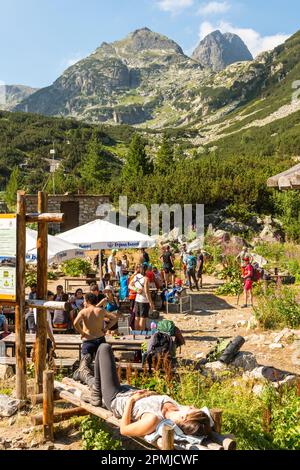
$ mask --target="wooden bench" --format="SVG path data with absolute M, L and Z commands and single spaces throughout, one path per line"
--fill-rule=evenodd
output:
M 55 365 L 57 369 L 66 369 L 74 371 L 75 367 L 78 362 L 76 359 L 66 358 L 55 358 Z M 16 365 L 16 357 L 0 357 L 0 365 L 7 365 L 13 367 L 17 366 Z M 28 358 L 27 359 L 27 363 L 28 365 L 32 364 L 32 360 Z
M 71 416 L 81 415 L 87 412 L 100 418 L 116 428 L 120 428 L 120 421 L 109 411 L 101 407 L 95 407 L 81 399 L 82 392 L 86 393 L 90 393 L 89 388 L 70 379 L 66 378 L 61 382 L 54 381 L 52 372 L 44 371 L 44 380 L 43 395 L 34 395 L 32 398 L 33 403 L 43 403 L 44 414 L 37 415 L 32 417 L 32 421 L 34 425 L 43 424 L 44 436 L 47 440 L 54 441 L 54 428 L 53 424 L 64 419 L 70 419 Z M 222 416 L 222 410 L 210 410 L 215 425 L 208 438 L 203 441 L 201 446 L 199 446 L 199 450 L 236 450 L 236 442 L 234 436 L 231 435 L 221 436 Z M 178 449 L 178 445 L 174 445 L 174 431 L 166 425 L 163 431 L 163 435 L 156 445 L 150 444 L 141 438 L 130 438 L 149 449 L 171 450 Z M 63 412 L 55 413 L 54 408 L 54 402 L 58 400 L 63 400 L 71 404 L 76 407 L 73 411 L 65 410 L 66 417 Z

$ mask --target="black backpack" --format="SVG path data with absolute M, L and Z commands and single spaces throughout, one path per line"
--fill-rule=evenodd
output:
M 148 348 L 147 354 L 146 358 L 150 369 L 154 361 L 158 362 L 160 360 L 166 358 L 171 361 L 176 353 L 176 347 L 175 343 L 170 335 L 166 333 L 158 331 L 153 336 Z

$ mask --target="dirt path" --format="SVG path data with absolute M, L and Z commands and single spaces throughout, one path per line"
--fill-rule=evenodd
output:
M 203 357 L 215 346 L 218 339 L 234 337 L 240 335 L 247 340 L 241 351 L 251 351 L 256 357 L 258 363 L 262 365 L 267 365 L 290 371 L 296 373 L 300 374 L 300 361 L 295 360 L 295 352 L 297 347 L 300 354 L 300 331 L 296 331 L 296 339 L 298 335 L 298 341 L 286 341 L 282 338 L 283 349 L 270 350 L 270 346 L 280 331 L 263 331 L 259 328 L 251 329 L 247 329 L 248 324 L 241 326 L 238 322 L 248 321 L 253 318 L 253 308 L 243 309 L 241 307 L 243 301 L 242 297 L 237 307 L 237 297 L 223 297 L 216 295 L 216 288 L 223 283 L 210 276 L 204 276 L 203 283 L 203 288 L 200 294 L 191 292 L 193 305 L 193 313 L 186 316 L 178 314 L 174 314 L 164 315 L 165 318 L 172 319 L 182 331 L 187 343 L 182 349 L 182 357 L 186 359 L 197 359 L 195 358 L 203 352 Z

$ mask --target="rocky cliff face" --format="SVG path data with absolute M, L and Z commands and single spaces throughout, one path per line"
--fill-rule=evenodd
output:
M 33 88 L 20 85 L 0 85 L 0 110 L 11 110 L 25 99 L 37 91 L 38 89 Z
M 219 72 L 228 66 L 236 62 L 247 61 L 253 60 L 253 57 L 245 44 L 238 35 L 227 33 L 223 34 L 219 31 L 215 31 L 204 38 L 192 54 L 192 58 L 200 63 L 204 67 L 212 70 L 215 72 Z
M 60 115 L 79 119 L 93 123 L 105 123 L 126 124 L 159 129 L 165 127 L 191 126 L 209 123 L 227 114 L 241 105 L 260 95 L 272 73 L 275 81 L 279 72 L 283 80 L 285 75 L 281 65 L 276 63 L 276 56 L 268 53 L 254 60 L 243 42 L 235 35 L 216 32 L 209 36 L 197 49 L 191 58 L 186 56 L 178 44 L 164 36 L 144 28 L 132 33 L 124 39 L 110 44 L 104 43 L 92 54 L 69 68 L 49 87 L 40 90 L 25 99 L 15 110 L 54 116 Z M 236 62 L 224 68 L 226 63 Z M 214 69 L 223 69 L 217 73 Z

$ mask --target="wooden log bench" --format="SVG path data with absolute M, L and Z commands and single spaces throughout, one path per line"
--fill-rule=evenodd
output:
M 70 358 L 55 358 L 55 365 L 57 369 L 61 369 L 74 371 L 75 369 L 76 364 L 78 364 L 78 360 Z M 16 367 L 16 357 L 0 357 L 0 365 L 6 365 L 10 366 L 14 368 Z M 28 365 L 32 364 L 32 360 L 28 358 L 27 359 L 27 363 Z
M 54 442 L 54 423 L 64 419 L 68 419 L 72 416 L 90 414 L 99 417 L 107 423 L 117 428 L 120 428 L 120 421 L 109 411 L 101 407 L 95 407 L 81 399 L 82 392 L 89 393 L 89 389 L 85 386 L 68 378 L 64 378 L 62 382 L 54 381 L 54 372 L 45 370 L 43 378 L 43 395 L 37 395 L 32 397 L 33 403 L 39 403 L 42 398 L 43 404 L 43 415 L 32 416 L 32 422 L 36 425 L 42 422 L 45 439 Z M 208 438 L 199 446 L 199 450 L 236 450 L 236 442 L 233 436 L 229 435 L 225 436 L 221 436 L 222 416 L 222 411 L 218 410 L 211 410 L 211 414 L 215 424 L 214 428 Z M 140 438 L 133 438 L 134 441 L 149 449 L 170 450 L 180 449 L 178 445 L 174 444 L 174 431 L 165 425 L 162 438 L 158 441 L 158 445 L 153 445 Z M 55 412 L 54 407 L 56 400 L 62 400 L 73 405 L 75 409 L 62 412 Z

